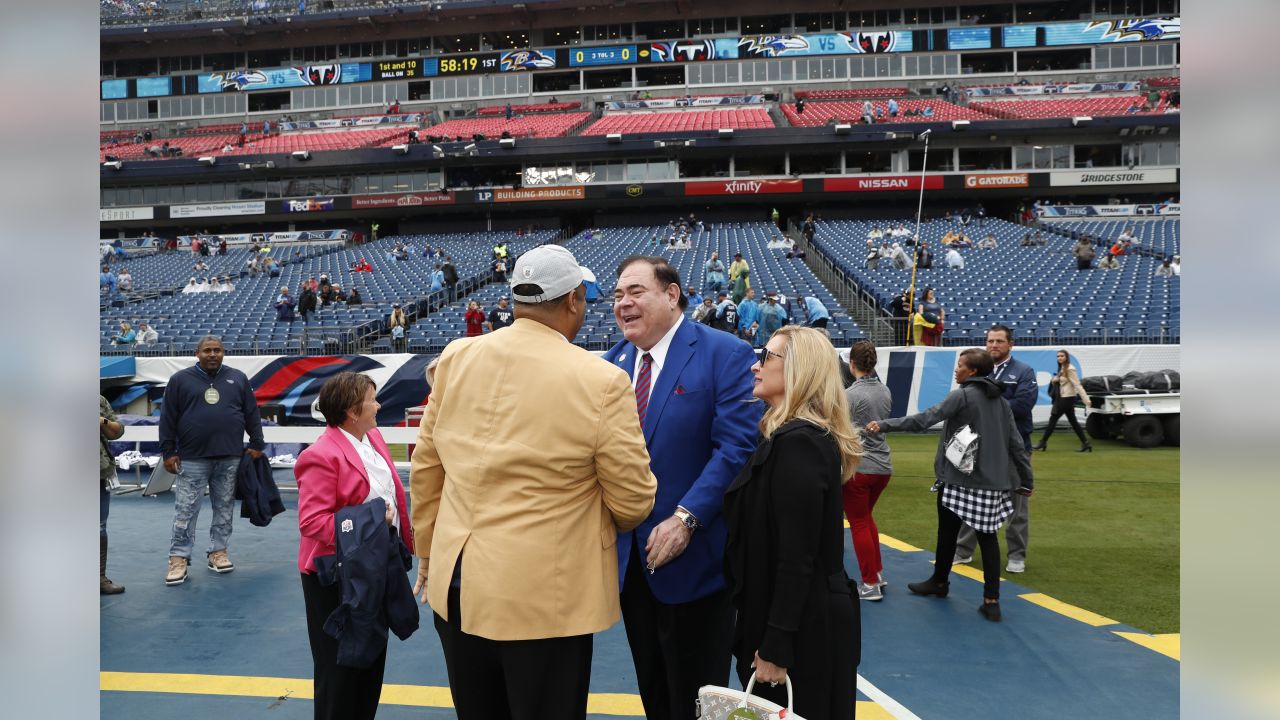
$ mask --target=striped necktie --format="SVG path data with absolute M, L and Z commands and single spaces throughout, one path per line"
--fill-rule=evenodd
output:
M 652 357 L 649 353 L 644 353 L 639 370 L 636 376 L 635 387 L 636 400 L 640 424 L 644 426 L 650 393 Z

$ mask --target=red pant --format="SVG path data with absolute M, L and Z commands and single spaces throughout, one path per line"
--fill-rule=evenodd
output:
M 863 583 L 872 584 L 878 582 L 878 575 L 883 569 L 881 558 L 878 528 L 872 516 L 872 511 L 880 495 L 891 479 L 891 475 L 884 475 L 855 473 L 854 477 L 842 486 L 844 511 L 850 524 L 852 540 Z

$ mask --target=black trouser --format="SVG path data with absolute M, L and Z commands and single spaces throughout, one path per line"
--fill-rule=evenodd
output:
M 386 654 L 385 649 L 369 668 L 342 667 L 337 664 L 338 640 L 324 632 L 323 626 L 328 617 L 341 604 L 339 583 L 323 587 L 314 573 L 301 573 L 308 631 L 314 666 L 314 717 L 318 720 L 372 719 L 376 714 L 383 682 Z
M 958 515 L 942 504 L 942 490 L 937 491 L 938 527 L 936 545 L 936 553 L 933 580 L 937 582 L 948 582 L 955 554 L 958 534 L 964 522 Z M 996 533 L 975 532 L 982 555 L 984 582 L 984 598 L 999 599 L 1000 565 L 1001 554 Z
M 1091 269 L 1091 259 L 1081 258 L 1077 258 L 1077 270 L 1087 270 Z
M 1060 398 L 1053 401 L 1051 413 L 1048 423 L 1041 441 L 1042 446 L 1047 444 L 1047 440 L 1053 433 L 1060 418 L 1065 415 L 1071 427 L 1083 445 L 1087 445 L 1088 441 L 1078 422 L 1075 413 L 1075 404 L 1077 397 L 1073 395 L 1067 398 Z
M 644 576 L 645 566 L 638 553 L 643 542 L 637 537 L 634 541 L 621 595 L 622 614 L 636 672 L 640 695 L 647 720 L 690 720 L 694 719 L 699 687 L 706 685 L 727 685 L 730 671 L 733 616 L 727 588 L 688 603 L 666 604 L 655 598 Z
M 811 325 L 816 328 L 826 328 L 828 323 L 829 318 L 820 318 L 813 321 Z
M 585 718 L 590 680 L 592 652 L 592 635 L 512 641 L 496 641 L 463 632 L 458 588 L 452 587 L 448 597 L 448 622 L 435 613 L 434 621 L 446 661 L 449 683 L 457 717 L 461 720 L 536 720 L 542 718 Z

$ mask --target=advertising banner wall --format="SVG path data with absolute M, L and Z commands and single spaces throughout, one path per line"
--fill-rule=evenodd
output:
M 291 213 L 329 211 L 334 209 L 335 200 L 331 197 L 312 197 L 298 200 L 286 200 L 282 202 L 282 211 Z
M 1029 177 L 1027 173 L 990 173 L 986 174 L 970 174 L 965 176 L 964 185 L 966 189 L 982 189 L 1011 187 L 1016 188 L 1025 188 L 1029 186 Z
M 352 209 L 365 209 L 395 207 L 411 207 L 431 205 L 441 205 L 454 204 L 456 200 L 455 193 L 449 192 L 396 193 L 352 196 Z
M 1167 216 L 1180 215 L 1180 204 L 1172 203 L 1157 204 L 1084 205 L 1069 205 L 1043 206 L 1038 209 L 1039 216 L 1047 219 L 1073 217 L 1113 217 L 1136 216 Z
M 965 348 L 955 347 L 943 348 L 916 347 L 881 349 L 878 358 L 877 372 L 892 393 L 892 418 L 918 413 L 940 403 L 955 386 L 953 374 L 958 355 Z M 1090 345 L 1086 346 L 1065 346 L 1080 377 L 1100 375 L 1123 375 L 1131 371 L 1180 370 L 1180 345 L 1154 345 L 1104 346 Z M 1056 355 L 1058 347 L 1014 347 L 1013 356 L 1031 367 L 1036 375 L 1039 392 L 1032 418 L 1037 425 L 1046 424 L 1051 408 L 1048 387 L 1049 380 L 1056 371 Z M 847 363 L 848 349 L 838 351 Z
M 583 186 L 571 186 L 569 187 L 551 187 L 516 189 L 493 189 L 492 201 L 500 203 L 509 202 L 581 200 L 585 198 L 585 190 Z
M 803 181 L 797 179 L 793 180 L 745 180 L 685 182 L 685 194 L 689 196 L 720 195 L 752 195 L 790 193 L 798 193 L 803 191 Z
M 1177 170 L 1173 168 L 1159 169 L 1109 170 L 1057 171 L 1050 173 L 1050 186 L 1128 185 L 1137 184 L 1174 183 L 1178 180 Z
M 174 205 L 169 207 L 170 217 L 174 219 L 236 215 L 245 215 L 266 214 L 266 201 L 243 201 L 241 202 L 217 203 L 202 203 L 182 205 Z
M 917 190 L 921 189 L 921 175 L 903 175 L 895 176 L 840 178 L 833 178 L 823 179 L 823 192 L 829 192 L 888 191 Z M 943 175 L 925 175 L 924 180 L 924 188 L 928 190 L 943 189 L 945 180 Z
M 120 208 L 100 208 L 100 222 L 139 220 L 149 220 L 154 219 L 154 207 L 122 207 Z

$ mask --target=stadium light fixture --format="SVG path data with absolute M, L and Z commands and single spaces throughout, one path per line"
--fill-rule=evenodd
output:
M 123 169 L 123 162 L 118 160 L 112 161 L 107 161 L 103 163 L 103 167 L 109 167 L 117 171 Z
M 1079 127 L 1087 125 L 1092 122 L 1093 118 L 1090 116 L 1077 116 L 1072 118 L 1072 125 L 1075 127 Z
M 435 159 L 442 159 L 445 154 L 443 149 L 437 144 L 432 144 L 432 154 Z
M 606 136 L 608 143 L 617 144 L 622 142 L 622 133 L 611 133 Z
M 839 123 L 834 126 L 834 131 L 836 135 L 846 135 L 850 134 L 851 130 L 851 124 L 847 123 Z
M 294 159 L 299 160 L 306 161 L 310 159 L 310 154 L 308 150 L 300 150 L 292 152 L 291 154 Z
M 217 161 L 216 156 L 202 156 L 197 159 L 199 164 L 207 167 L 211 167 L 215 165 Z
M 718 131 L 718 137 L 722 140 L 728 140 L 734 138 L 734 130 L 731 128 L 719 128 Z
M 506 149 L 514 149 L 516 146 L 516 140 L 513 138 L 504 138 L 499 140 L 499 147 Z
M 971 121 L 962 119 L 960 120 L 953 120 L 951 124 L 953 131 L 959 131 L 968 130 Z
M 395 154 L 400 155 L 407 155 L 409 152 L 409 146 L 406 144 L 398 144 L 391 147 Z

